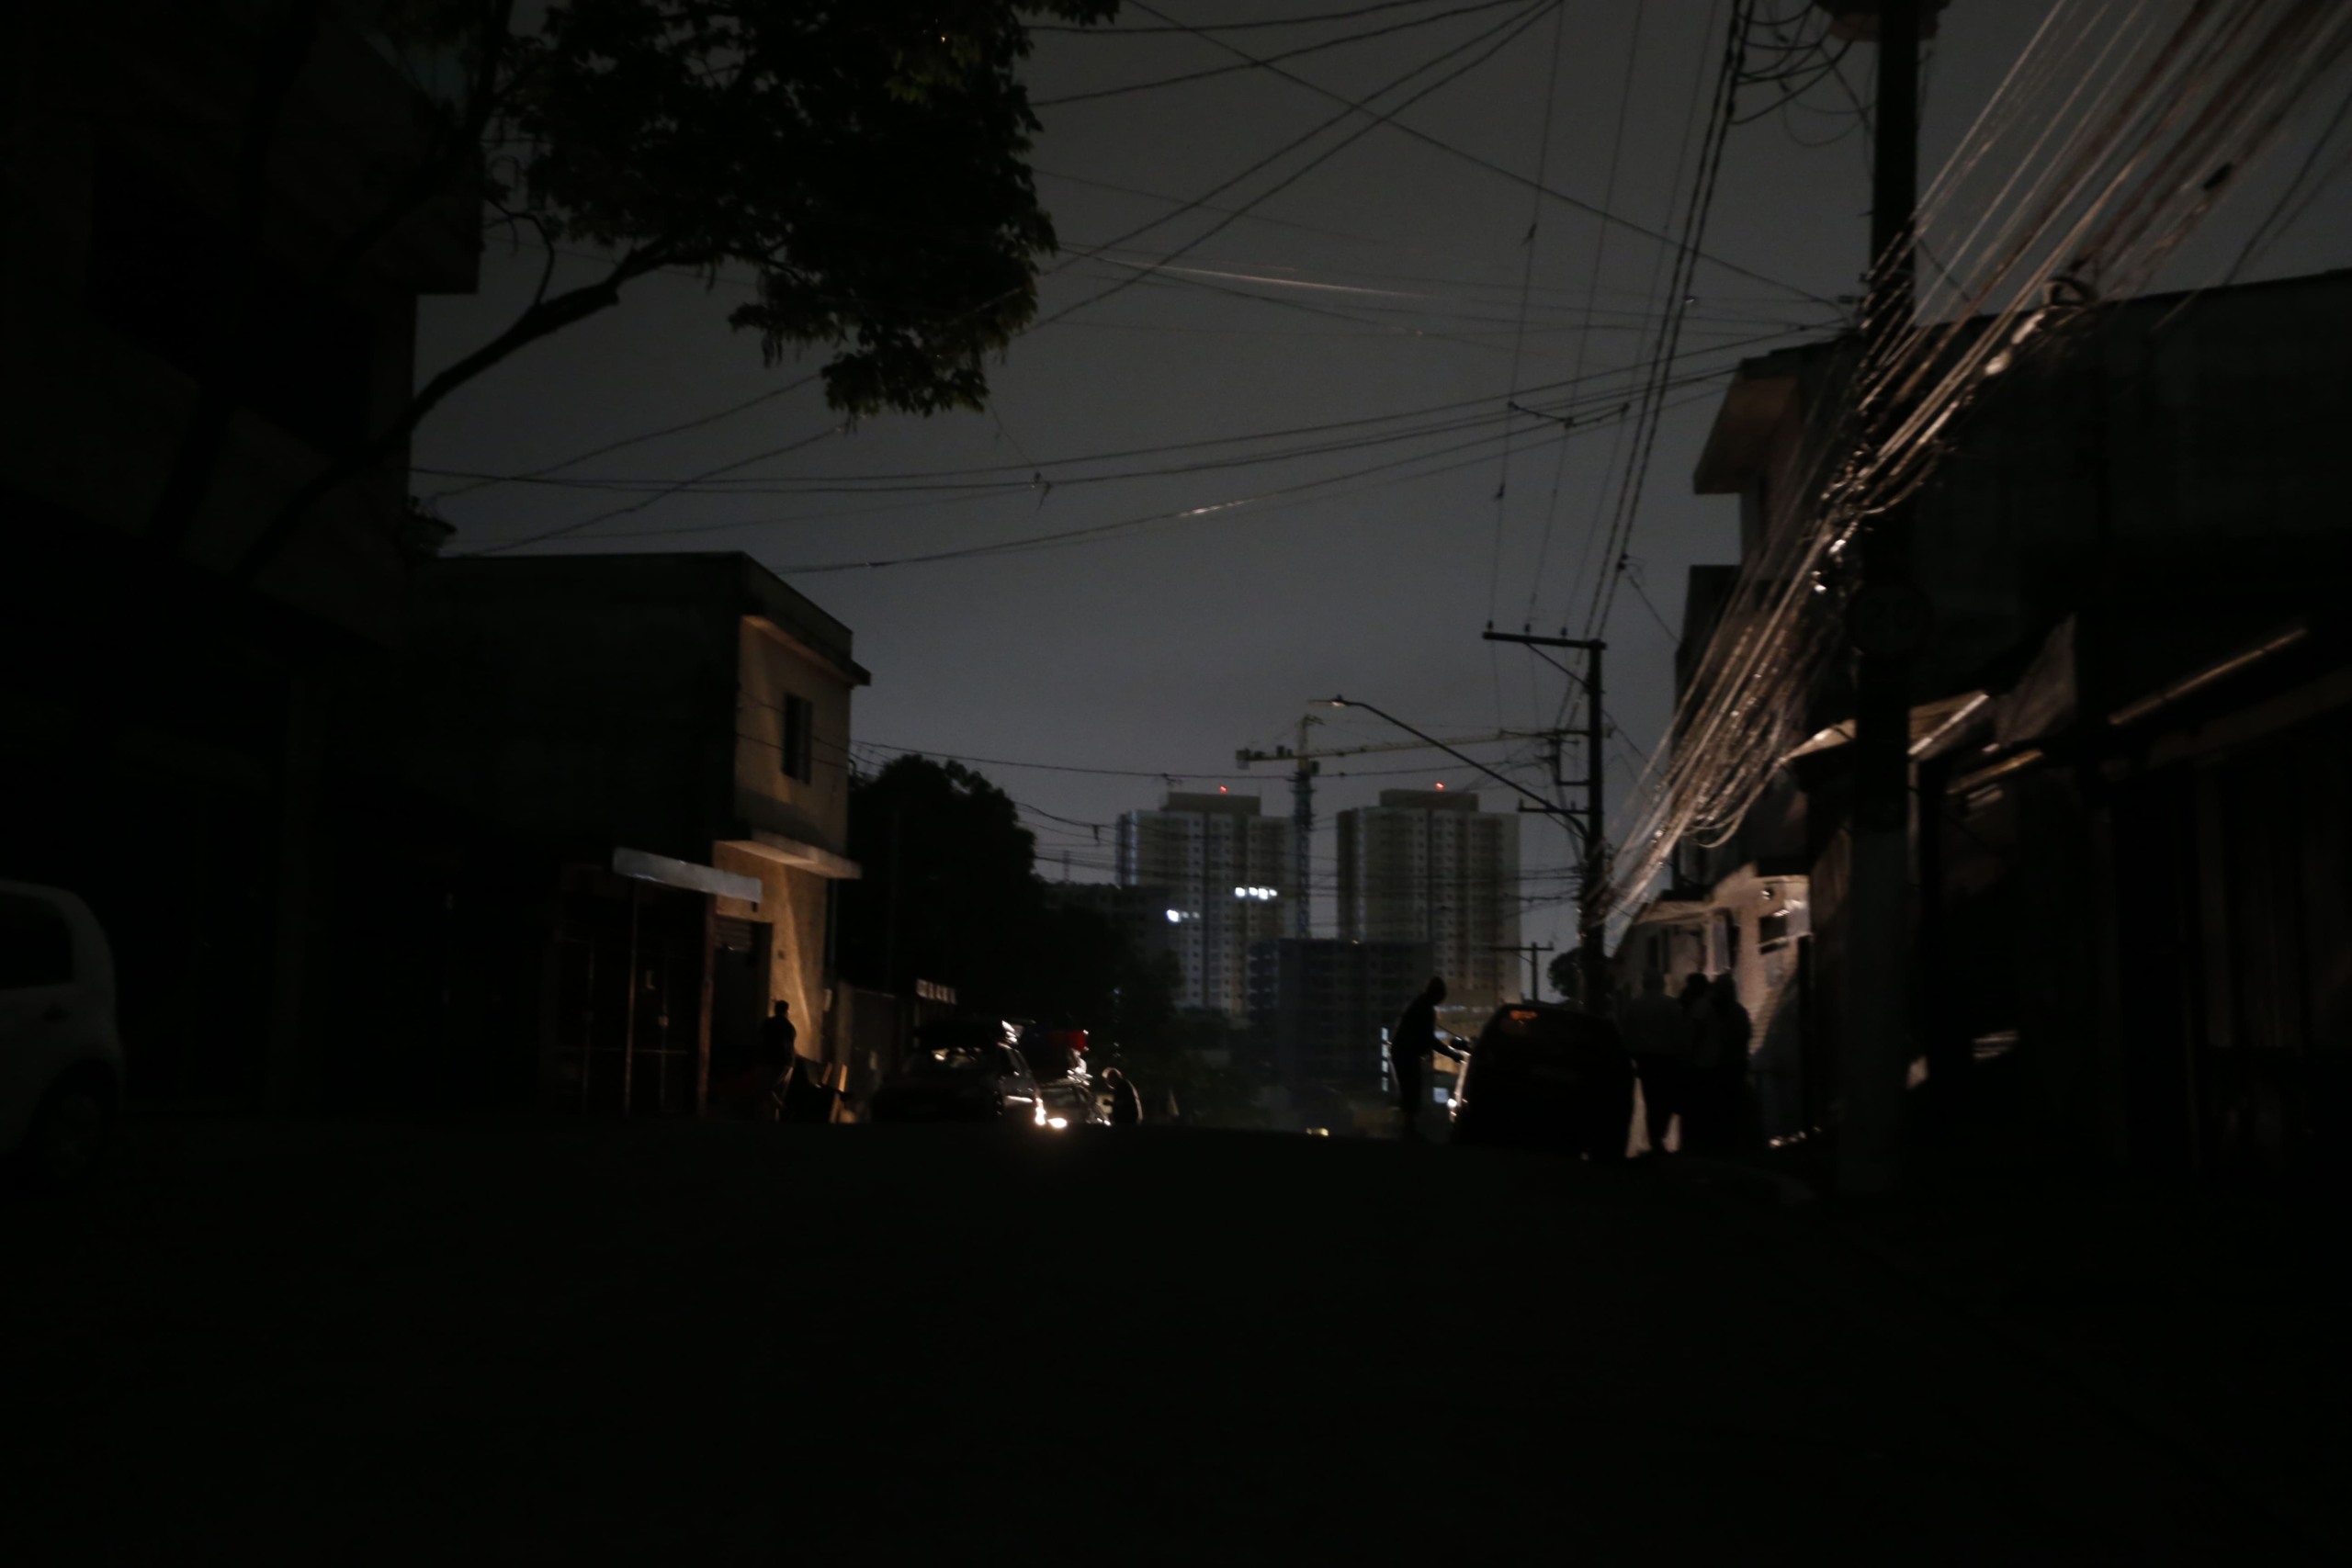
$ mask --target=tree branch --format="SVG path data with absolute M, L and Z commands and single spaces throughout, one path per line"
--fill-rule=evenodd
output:
M 493 200 L 491 205 L 499 212 L 503 224 L 511 231 L 523 225 L 533 227 L 544 253 L 541 276 L 533 295 L 534 306 L 544 301 L 552 284 L 558 258 L 554 237 L 544 219 L 526 209 L 515 210 Z M 519 243 L 514 248 L 519 252 Z
M 290 497 L 232 569 L 232 578 L 247 583 L 280 554 L 319 502 L 398 451 L 424 418 L 449 395 L 527 345 L 616 305 L 623 285 L 671 263 L 673 249 L 665 242 L 639 249 L 620 260 L 603 279 L 536 302 L 494 338 L 440 372 L 417 391 L 397 418 L 373 437 L 338 456 Z

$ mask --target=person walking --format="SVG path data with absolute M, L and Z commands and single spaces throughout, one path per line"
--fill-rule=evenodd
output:
M 1390 1059 L 1395 1075 L 1403 1127 L 1402 1136 L 1408 1139 L 1419 1138 L 1428 1057 L 1438 1048 L 1436 1010 L 1448 994 L 1442 977 L 1433 976 L 1420 993 L 1406 1006 L 1390 1038 Z
M 1692 1074 L 1689 1100 L 1697 1117 L 1686 1117 L 1686 1129 L 1696 1120 L 1696 1139 L 1686 1138 L 1686 1144 L 1710 1154 L 1726 1154 L 1736 1150 L 1747 1118 L 1747 1077 L 1753 1023 L 1748 1011 L 1740 1001 L 1735 976 L 1728 970 L 1713 977 L 1694 1016 Z
M 1633 1055 L 1642 1093 L 1644 1122 L 1650 1154 L 1665 1155 L 1670 1123 L 1685 1106 L 1692 1035 L 1691 1021 L 1684 1008 L 1667 996 L 1665 975 L 1651 971 L 1643 976 L 1641 995 L 1624 1007 L 1619 1024 L 1625 1044 Z M 1684 1144 L 1689 1142 L 1689 1124 L 1685 1117 Z

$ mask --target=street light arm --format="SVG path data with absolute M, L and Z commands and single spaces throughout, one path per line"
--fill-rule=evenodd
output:
M 1537 808 L 1547 815 L 1557 816 L 1564 814 L 1558 806 L 1514 781 L 1507 778 L 1483 764 L 1371 704 L 1336 696 L 1319 701 L 1334 707 L 1355 707 L 1369 712 L 1411 735 L 1431 748 L 1443 752 L 1534 803 Z

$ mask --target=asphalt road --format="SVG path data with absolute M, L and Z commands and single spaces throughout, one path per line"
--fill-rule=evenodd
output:
M 2161 1562 L 2320 1560 L 2196 1464 L 1836 1243 L 1815 1211 L 1752 1183 L 1434 1146 L 1143 1128 L 1057 1136 L 952 1128 L 145 1122 L 85 1191 L 1 1204 L 0 1363 L 17 1457 L 5 1469 L 10 1562 L 811 1561 L 1398 1562 Z

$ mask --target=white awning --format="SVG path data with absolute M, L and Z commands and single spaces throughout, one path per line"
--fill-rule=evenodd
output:
M 814 844 L 759 829 L 754 839 L 720 841 L 720 846 L 830 879 L 853 880 L 863 877 L 859 863 Z
M 612 869 L 617 874 L 675 888 L 737 898 L 756 906 L 763 887 L 756 878 L 618 846 L 613 852 Z

